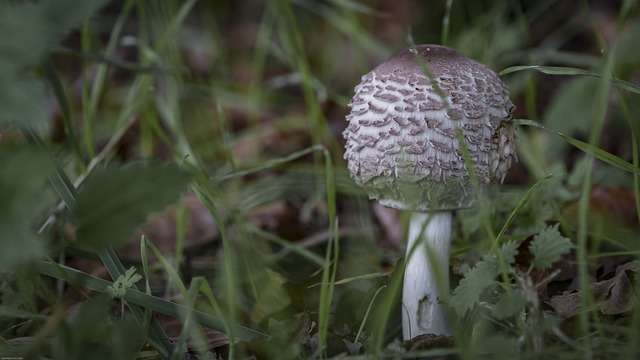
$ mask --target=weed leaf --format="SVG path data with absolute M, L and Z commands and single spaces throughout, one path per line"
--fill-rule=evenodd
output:
M 520 244 L 516 241 L 511 240 L 513 241 L 509 241 L 502 245 L 501 250 L 501 255 L 504 260 L 507 264 L 512 264 L 515 262 L 515 258 L 518 254 L 518 249 Z
M 549 226 L 537 235 L 534 238 L 529 248 L 534 257 L 532 264 L 536 269 L 543 270 L 548 268 L 555 262 L 559 260 L 561 255 L 569 252 L 573 245 L 569 239 L 562 236 L 558 230 L 559 224 L 555 224 L 554 226 Z
M 163 165 L 155 162 L 148 163 L 137 163 L 121 167 L 112 165 L 104 169 L 98 170 L 89 176 L 83 187 L 79 190 L 73 212 L 79 223 L 78 236 L 80 244 L 91 249 L 98 249 L 103 246 L 120 244 L 126 241 L 135 228 L 142 224 L 150 213 L 161 210 L 176 201 L 185 188 L 190 179 L 190 175 L 174 164 Z
M 494 279 L 500 274 L 500 267 L 496 256 L 485 256 L 482 261 L 478 262 L 474 268 L 468 270 L 465 274 L 459 285 L 453 292 L 450 302 L 460 317 L 463 316 L 479 302 L 479 298 L 483 291 L 494 283 Z M 502 245 L 500 250 L 500 254 L 507 264 L 511 264 L 515 262 L 515 257 L 518 253 L 518 243 L 515 241 L 510 241 Z
M 105 291 L 111 298 L 123 298 L 126 293 L 127 288 L 134 287 L 135 283 L 142 279 L 142 275 L 136 274 L 136 268 L 134 267 L 129 268 L 124 275 L 120 275 L 116 281 L 111 285 L 106 288 Z
M 479 302 L 479 298 L 482 292 L 489 286 L 493 284 L 495 278 L 499 273 L 499 265 L 496 258 L 492 256 L 487 256 L 482 261 L 478 262 L 474 268 L 468 270 L 465 274 L 464 278 L 460 281 L 460 285 L 454 290 L 450 301 L 459 316 L 464 316 L 466 312 L 475 306 Z

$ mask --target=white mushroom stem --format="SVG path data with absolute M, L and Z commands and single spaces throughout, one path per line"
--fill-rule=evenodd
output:
M 402 304 L 403 337 L 406 341 L 422 334 L 451 334 L 447 324 L 444 310 L 439 302 L 449 292 L 449 257 L 451 237 L 451 225 L 452 213 L 448 211 L 434 211 L 436 212 L 425 213 L 413 212 L 410 220 L 405 268 Z

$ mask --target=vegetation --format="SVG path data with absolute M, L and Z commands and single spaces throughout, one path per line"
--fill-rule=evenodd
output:
M 637 359 L 640 355 L 640 241 L 640 121 L 640 54 L 637 50 L 640 10 L 635 0 L 517 1 L 366 1 L 336 0 L 212 1 L 0 0 L 0 321 L 0 358 L 110 359 L 203 358 L 241 359 L 388 358 L 473 358 Z M 425 336 L 401 343 L 400 301 L 405 214 L 373 204 L 349 177 L 342 156 L 344 116 L 358 78 L 399 48 L 416 43 L 438 43 L 451 46 L 496 70 L 509 86 L 516 109 L 519 161 L 498 191 L 479 195 L 477 207 L 455 213 L 451 296 L 446 300 L 455 329 L 454 337 Z

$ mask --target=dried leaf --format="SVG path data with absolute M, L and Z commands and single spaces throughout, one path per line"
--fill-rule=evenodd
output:
M 632 189 L 621 187 L 611 187 L 607 188 L 599 187 L 595 187 L 591 189 L 590 206 L 590 215 L 593 216 L 605 217 L 607 220 L 611 219 L 617 224 L 621 224 L 628 227 L 637 227 L 638 221 L 635 198 L 635 194 Z M 563 214 L 571 224 L 575 224 L 577 221 L 578 208 L 579 204 L 576 202 L 569 205 L 563 210 Z
M 603 280 L 597 282 L 591 285 L 591 290 L 596 303 L 596 308 L 604 314 L 611 315 L 620 314 L 630 311 L 637 302 L 637 298 L 633 292 L 633 287 L 634 279 L 640 271 L 640 262 L 634 261 L 619 266 L 613 275 Z M 581 294 L 578 290 L 570 293 L 552 297 L 550 303 L 553 308 L 559 316 L 566 318 L 572 317 L 578 314 L 580 307 L 580 300 Z

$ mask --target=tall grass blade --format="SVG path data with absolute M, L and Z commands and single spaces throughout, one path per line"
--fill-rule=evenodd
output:
M 75 269 L 65 266 L 45 261 L 36 264 L 37 271 L 44 275 L 67 281 L 71 284 L 84 286 L 96 291 L 102 292 L 113 283 L 85 273 Z M 149 295 L 134 288 L 128 288 L 123 299 L 129 303 L 144 307 L 160 313 L 181 319 L 185 319 L 188 309 L 182 305 L 174 303 L 164 299 Z M 219 331 L 224 331 L 224 325 L 219 319 L 209 314 L 204 313 L 193 309 L 194 319 L 200 325 Z M 236 324 L 233 331 L 237 332 L 239 338 L 248 340 L 257 337 L 269 337 L 262 333 Z
M 608 164 L 632 174 L 640 174 L 640 168 L 639 168 L 615 155 L 603 150 L 596 146 L 579 140 L 549 128 L 536 121 L 524 119 L 516 119 L 512 121 L 517 125 L 529 126 L 539 128 L 548 131 L 557 135 L 564 139 L 568 143 L 588 154 Z
M 533 65 L 526 66 L 514 66 L 506 68 L 499 73 L 501 76 L 521 71 L 530 70 L 535 70 L 545 74 L 554 75 L 579 76 L 586 76 L 598 78 L 603 78 L 602 74 L 597 73 L 582 69 L 570 67 L 549 66 Z M 607 77 L 607 80 L 622 89 L 638 94 L 640 94 L 640 86 L 634 84 L 624 80 L 613 77 Z
M 50 59 L 44 60 L 43 67 L 44 73 L 52 87 L 56 100 L 61 111 L 64 129 L 66 134 L 66 138 L 71 148 L 72 153 L 76 159 L 76 163 L 81 170 L 84 171 L 85 167 L 83 156 L 78 142 L 73 119 L 72 116 L 68 97 L 61 81 Z

